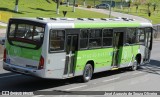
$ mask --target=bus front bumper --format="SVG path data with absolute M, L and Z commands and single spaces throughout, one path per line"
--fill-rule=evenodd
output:
M 15 65 L 13 65 L 3 62 L 3 69 L 5 69 L 5 70 L 14 72 L 23 74 L 28 75 L 30 75 L 38 77 L 44 78 L 44 69 L 39 70 L 28 68 Z

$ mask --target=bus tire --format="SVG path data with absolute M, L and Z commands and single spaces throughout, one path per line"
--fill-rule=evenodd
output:
M 88 63 L 87 65 L 86 63 L 86 65 L 83 72 L 82 79 L 83 82 L 89 82 L 87 81 L 91 80 L 93 73 L 93 69 L 92 65 Z
M 133 71 L 134 71 L 138 69 L 139 64 L 136 59 L 133 63 L 133 65 L 129 68 Z

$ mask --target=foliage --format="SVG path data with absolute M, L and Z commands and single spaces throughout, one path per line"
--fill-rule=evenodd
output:
M 147 19 L 153 22 L 153 24 L 160 24 L 160 10 L 159 10 L 160 8 L 159 3 L 160 5 L 160 0 L 134 0 L 134 2 L 132 2 L 132 5 L 135 5 L 130 7 L 131 10 L 129 11 L 125 9 L 126 10 L 122 10 L 120 9 L 115 7 L 114 10 L 115 11 L 124 13 L 129 14 L 130 14 L 142 17 Z
M 102 14 L 97 12 L 81 10 L 80 9 L 76 9 L 76 13 L 72 12 L 72 7 L 68 7 L 61 5 L 60 8 L 60 14 L 57 15 L 56 12 L 56 3 L 51 0 L 48 0 L 51 2 L 49 3 L 45 1 L 47 0 L 19 0 L 19 12 L 15 13 L 13 10 L 15 5 L 15 0 L 0 0 L 0 10 L 2 11 L 11 13 L 13 17 L 63 17 L 63 12 L 61 11 L 68 11 L 66 17 L 77 18 L 77 17 L 84 18 L 105 18 L 109 17 L 105 14 Z M 8 3 L 9 2 L 11 3 Z

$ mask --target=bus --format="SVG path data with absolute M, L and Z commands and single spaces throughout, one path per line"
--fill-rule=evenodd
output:
M 4 55 L 3 58 L 3 68 L 6 70 L 18 73 L 35 76 L 37 77 L 51 79 L 62 79 L 74 77 L 79 76 L 85 83 L 91 80 L 93 74 L 99 72 L 118 69 L 128 67 L 132 70 L 136 70 L 141 64 L 149 63 L 152 47 L 152 24 L 149 22 L 138 21 L 133 19 L 123 18 L 43 18 L 39 17 L 37 18 L 11 18 L 9 21 L 6 35 Z

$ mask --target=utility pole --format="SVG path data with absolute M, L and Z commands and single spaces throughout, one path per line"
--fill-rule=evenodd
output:
M 56 14 L 59 14 L 59 0 L 57 0 L 57 3 Z
M 19 0 L 16 0 L 15 5 L 15 10 L 14 8 L 15 12 L 18 12 L 18 6 Z

